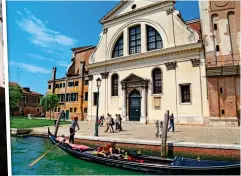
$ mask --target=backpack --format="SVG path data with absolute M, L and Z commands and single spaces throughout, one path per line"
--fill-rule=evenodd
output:
M 114 120 L 111 116 L 111 125 L 114 125 Z

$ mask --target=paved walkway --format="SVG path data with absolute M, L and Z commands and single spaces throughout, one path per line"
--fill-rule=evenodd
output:
M 209 143 L 210 144 L 233 144 L 240 145 L 240 127 L 209 127 L 203 126 L 205 127 L 193 126 L 175 126 L 176 132 L 169 132 L 167 141 L 184 142 Z M 153 124 L 141 125 L 143 124 L 123 124 L 123 131 L 119 133 L 104 133 L 105 126 L 99 128 L 99 137 L 110 138 L 132 139 L 149 140 L 162 140 L 159 138 L 155 138 L 155 125 Z M 80 130 L 75 133 L 81 136 L 94 136 L 94 130 L 95 126 L 94 122 L 86 121 L 79 122 Z M 58 133 L 62 134 L 69 135 L 69 125 L 60 125 Z M 36 128 L 42 130 L 47 130 L 47 127 Z M 55 127 L 52 126 L 50 129 L 53 133 Z

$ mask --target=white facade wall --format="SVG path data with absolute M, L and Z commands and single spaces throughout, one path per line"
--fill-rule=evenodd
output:
M 177 123 L 203 124 L 203 117 L 208 116 L 208 104 L 206 86 L 205 69 L 203 51 L 192 50 L 188 53 L 183 50 L 189 49 L 196 44 L 199 38 L 197 32 L 187 27 L 177 15 L 179 11 L 175 10 L 169 16 L 166 11 L 172 7 L 172 3 L 166 3 L 156 7 L 152 7 L 144 11 L 130 15 L 105 23 L 102 28 L 108 28 L 107 33 L 100 33 L 100 41 L 94 54 L 90 57 L 89 74 L 93 75 L 93 80 L 89 82 L 88 118 L 88 120 L 95 120 L 96 116 L 96 106 L 93 105 L 93 92 L 97 92 L 96 81 L 98 77 L 102 78 L 100 73 L 106 72 L 110 73 L 107 79 L 102 79 L 100 90 L 99 105 L 99 115 L 110 113 L 113 117 L 116 114 L 123 114 L 124 107 L 123 102 L 123 91 L 120 82 L 131 74 L 141 77 L 149 80 L 147 88 L 145 106 L 146 104 L 146 117 L 146 122 L 152 123 L 156 120 L 163 120 L 166 109 L 175 115 Z M 138 24 L 141 24 L 141 53 L 133 55 L 128 55 L 129 49 L 128 28 Z M 147 51 L 146 36 L 146 24 L 154 27 L 161 35 L 163 42 L 163 48 L 155 51 Z M 152 70 L 157 67 L 161 69 L 163 82 L 162 94 L 153 95 L 152 74 Z M 191 84 L 191 103 L 183 104 L 180 101 L 180 89 L 179 84 Z M 112 51 L 115 44 L 121 34 L 123 34 L 124 44 L 124 53 L 123 57 L 115 58 L 111 58 Z M 139 7 L 143 7 L 154 3 L 150 1 L 132 1 L 127 3 L 112 16 L 108 18 L 130 11 L 131 7 L 134 3 Z M 111 77 L 115 72 L 119 77 L 119 82 L 118 97 L 111 97 Z M 158 56 L 147 59 L 135 60 L 134 62 L 105 65 L 113 61 L 124 61 L 130 59 L 135 59 L 158 54 L 160 52 L 170 53 L 166 56 Z M 167 70 L 165 63 L 177 61 L 177 67 L 173 70 Z M 154 97 L 161 97 L 160 109 L 154 109 Z M 190 59 L 201 59 L 201 65 L 197 67 L 193 67 Z M 129 120 L 128 100 L 126 107 L 127 115 L 126 120 Z M 185 52 L 176 53 L 175 50 L 182 50 Z M 99 63 L 100 67 L 93 67 Z

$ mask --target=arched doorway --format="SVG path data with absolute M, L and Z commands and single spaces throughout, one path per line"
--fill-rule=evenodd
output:
M 137 90 L 132 90 L 130 94 L 129 95 L 129 121 L 140 121 L 141 111 L 141 96 L 139 91 Z

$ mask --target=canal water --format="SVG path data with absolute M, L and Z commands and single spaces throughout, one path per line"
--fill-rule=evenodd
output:
M 19 138 L 11 137 L 12 167 L 12 174 L 15 175 L 98 175 L 114 175 L 112 174 L 119 175 L 141 175 L 141 173 L 110 167 L 102 165 L 80 160 L 70 156 L 60 149 L 56 147 L 50 152 L 42 159 L 33 166 L 28 168 L 29 163 L 30 164 L 39 157 L 47 151 L 53 146 L 51 142 L 46 138 L 34 137 L 29 137 Z

